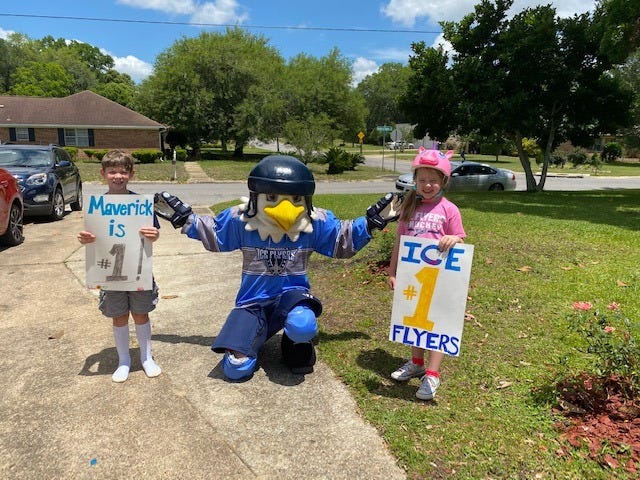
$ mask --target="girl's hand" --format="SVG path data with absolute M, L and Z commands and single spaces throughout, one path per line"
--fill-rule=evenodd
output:
M 96 239 L 95 235 L 90 232 L 86 231 L 82 231 L 78 233 L 77 237 L 78 241 L 82 244 L 93 243 Z
M 438 245 L 438 249 L 442 252 L 446 251 L 452 247 L 456 244 L 462 241 L 458 236 L 454 235 L 444 235 L 439 241 Z
M 395 288 L 396 277 L 390 275 L 388 280 L 388 284 L 391 289 L 394 290 Z
M 152 242 L 155 242 L 159 237 L 159 231 L 157 228 L 153 227 L 142 227 L 139 232 L 142 236 L 148 240 Z

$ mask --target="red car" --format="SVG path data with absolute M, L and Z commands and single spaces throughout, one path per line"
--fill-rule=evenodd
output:
M 10 246 L 19 245 L 24 240 L 23 233 L 23 199 L 21 191 L 16 178 L 4 169 L 0 168 L 0 243 Z

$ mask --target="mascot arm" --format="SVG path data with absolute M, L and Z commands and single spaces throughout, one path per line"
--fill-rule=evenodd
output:
M 181 228 L 186 222 L 189 217 L 193 212 L 190 206 L 182 201 L 177 197 L 172 195 L 165 191 L 154 194 L 154 210 L 157 215 L 166 220 L 170 221 L 174 228 Z
M 394 192 L 396 193 L 388 193 L 374 204 L 368 207 L 366 212 L 367 226 L 371 233 L 374 229 L 383 230 L 389 222 L 396 221 L 399 217 L 401 205 L 404 197 L 402 193 Z

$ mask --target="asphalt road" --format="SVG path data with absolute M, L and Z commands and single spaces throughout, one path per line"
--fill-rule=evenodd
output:
M 131 182 L 130 187 L 133 191 L 142 194 L 151 194 L 165 190 L 177 196 L 191 205 L 208 206 L 221 202 L 235 200 L 248 195 L 246 182 L 228 182 L 194 183 L 181 184 L 174 182 L 159 183 L 155 182 Z M 382 170 L 382 158 L 368 157 L 366 165 L 381 168 L 381 175 L 379 179 L 369 181 L 353 182 L 339 182 L 319 181 L 316 185 L 316 193 L 379 193 L 383 194 L 395 190 L 395 179 L 397 175 L 409 171 L 410 161 L 398 159 L 395 163 L 392 156 L 384 159 L 385 170 Z M 619 189 L 640 189 L 640 177 L 549 176 L 546 181 L 545 190 L 558 191 L 573 191 Z M 84 183 L 83 188 L 85 194 L 101 194 L 105 192 L 104 186 L 98 183 Z M 525 175 L 516 173 L 517 190 L 524 191 L 526 186 Z

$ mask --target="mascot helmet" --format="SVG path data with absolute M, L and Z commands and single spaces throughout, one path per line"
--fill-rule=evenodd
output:
M 453 150 L 449 150 L 445 154 L 438 150 L 427 150 L 421 147 L 418 154 L 414 159 L 411 166 L 411 170 L 415 175 L 415 171 L 420 168 L 431 168 L 438 171 L 443 174 L 445 186 L 451 174 L 451 168 L 450 159 L 454 154 Z
M 269 155 L 261 160 L 251 171 L 248 178 L 248 187 L 250 192 L 259 193 L 268 193 L 294 195 L 311 196 L 315 190 L 315 181 L 312 173 L 306 165 L 295 157 L 284 155 Z
M 311 216 L 312 208 L 312 196 L 315 190 L 315 181 L 311 170 L 302 162 L 293 156 L 283 155 L 270 155 L 263 158 L 251 171 L 248 178 L 248 188 L 250 192 L 250 200 L 247 211 L 247 216 L 254 216 L 256 212 L 258 194 L 268 194 L 299 195 L 305 198 L 308 216 Z

